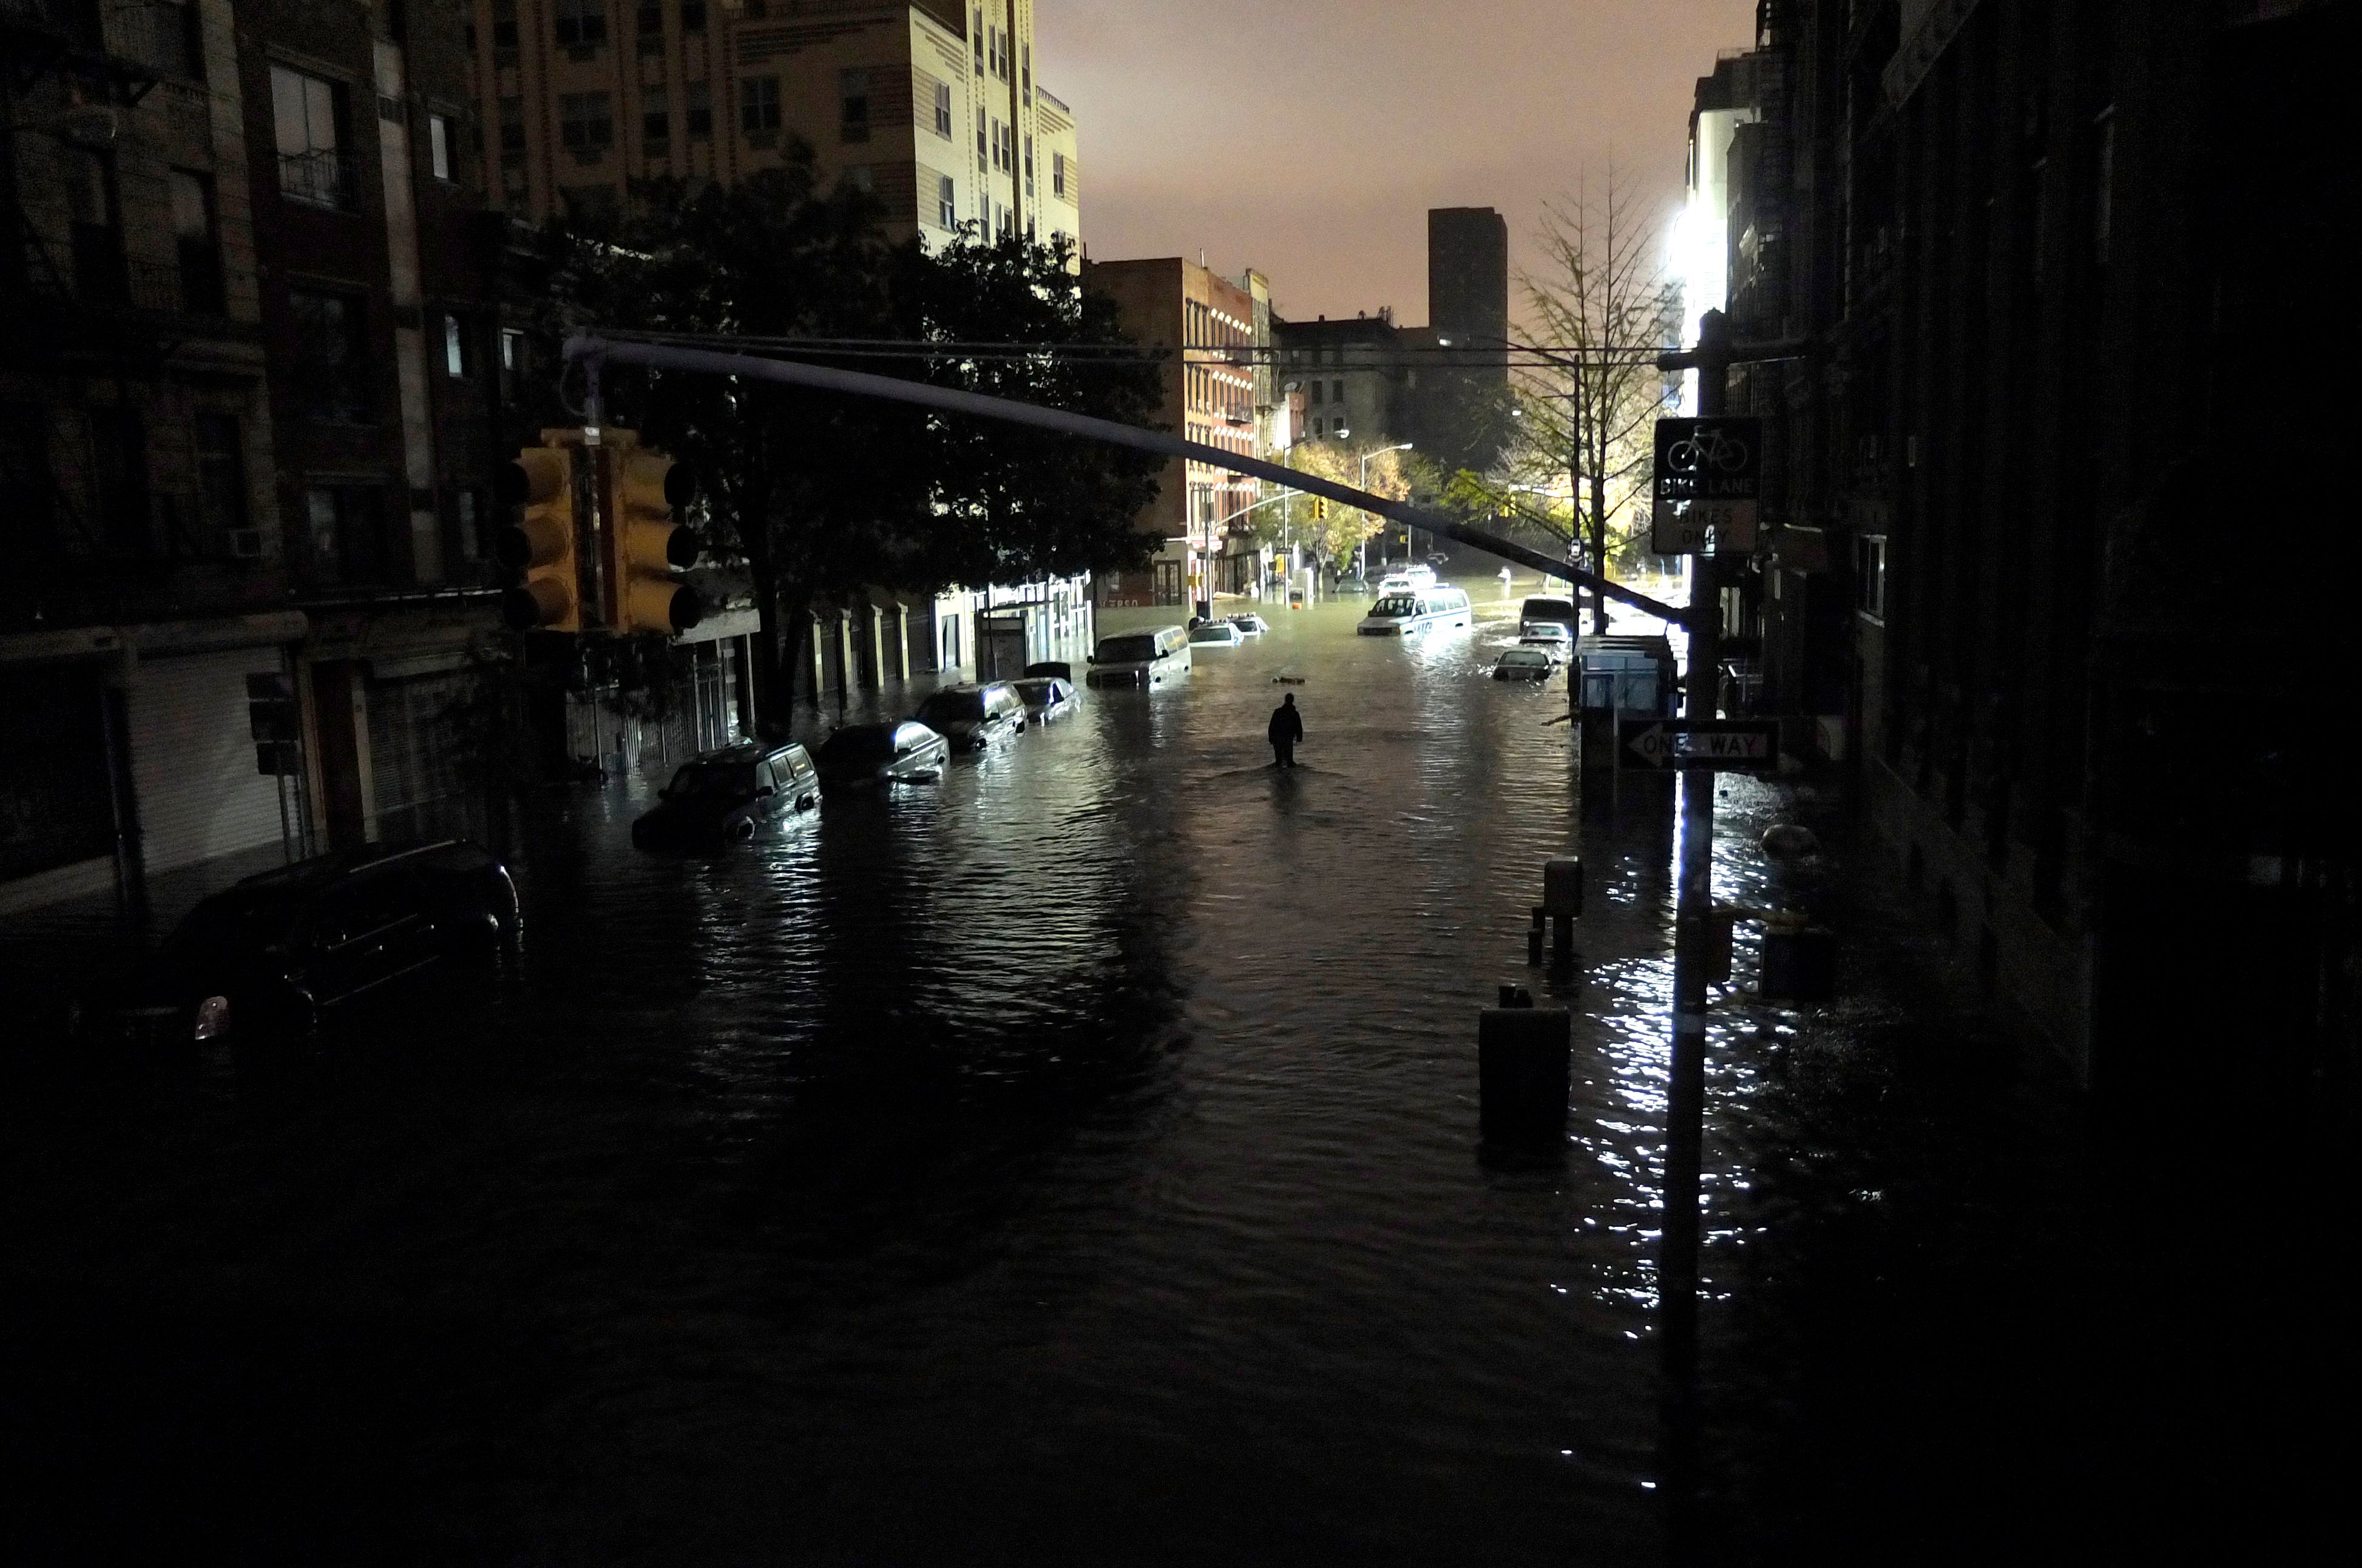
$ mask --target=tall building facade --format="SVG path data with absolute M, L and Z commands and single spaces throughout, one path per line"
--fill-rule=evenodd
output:
M 2334 107 L 2362 24 L 2352 0 L 2267 0 L 2204 7 L 1781 0 L 1762 6 L 1757 50 L 1700 82 L 1691 158 L 1715 204 L 1713 248 L 1687 270 L 1715 274 L 1738 341 L 1778 346 L 1731 373 L 1728 410 L 1764 420 L 1764 538 L 1753 558 L 1717 565 L 1738 650 L 1760 653 L 1760 707 L 1787 720 L 1791 748 L 1853 772 L 1871 823 L 1976 973 L 2040 1019 L 2109 1101 L 2220 1085 L 2213 1052 L 2250 1052 L 2235 1077 L 2267 1115 L 2352 1114 L 2356 887 L 2353 840 L 2326 746 L 2296 719 L 2333 708 L 2352 532 L 2307 514 L 2293 471 L 2264 462 L 2292 407 L 2331 406 L 2354 334 L 2349 315 L 2307 309 L 2347 248 L 2327 192 L 2345 186 Z M 2315 569 L 2280 590 L 2249 657 L 2216 662 L 2197 650 L 2225 620 L 2238 574 L 2217 541 L 2232 516 L 2291 520 L 2273 539 Z M 2290 358 L 2267 348 L 2301 321 L 2323 341 Z
M 620 215 L 638 182 L 671 178 L 728 183 L 778 163 L 794 138 L 811 146 L 823 187 L 847 181 L 877 195 L 890 237 L 946 243 L 967 224 L 983 235 L 1079 236 L 1079 171 L 1074 112 L 1036 85 L 1032 0 L 481 0 L 475 45 L 486 176 L 511 213 L 532 219 Z
M 1087 263 L 1083 286 L 1115 302 L 1126 334 L 1163 355 L 1164 398 L 1157 420 L 1187 438 L 1248 457 L 1266 457 L 1259 434 L 1270 426 L 1259 414 L 1257 363 L 1265 357 L 1268 290 L 1254 272 L 1236 283 L 1184 257 Z M 1145 571 L 1101 575 L 1096 602 L 1104 610 L 1197 604 L 1215 593 L 1252 592 L 1260 579 L 1260 558 L 1243 517 L 1258 495 L 1256 482 L 1217 467 L 1175 458 L 1168 462 L 1156 497 L 1141 515 L 1140 527 L 1164 542 L 1157 559 Z

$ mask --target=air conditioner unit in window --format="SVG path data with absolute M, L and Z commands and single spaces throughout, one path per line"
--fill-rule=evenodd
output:
M 261 530 L 254 528 L 235 528 L 225 531 L 228 554 L 233 559 L 252 560 L 262 558 L 263 544 Z

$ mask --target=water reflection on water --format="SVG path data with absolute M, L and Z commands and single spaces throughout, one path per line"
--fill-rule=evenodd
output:
M 719 859 L 636 855 L 625 834 L 644 792 L 616 789 L 535 820 L 519 854 L 531 925 L 523 971 L 490 1007 L 361 1033 L 268 1093 L 231 1073 L 28 1133 L 48 1164 L 14 1209 L 61 1317 L 86 1298 L 193 1303 L 208 1322 L 243 1301 L 337 1303 L 225 1354 L 259 1374 L 287 1358 L 333 1367 L 380 1324 L 432 1317 L 475 1350 L 381 1365 L 342 1427 L 288 1394 L 298 1430 L 317 1417 L 333 1480 L 385 1492 L 394 1536 L 440 1552 L 551 1562 L 973 1558 L 981 1538 L 1119 1560 L 1361 1554 L 1508 1562 L 1639 1561 L 1651 1550 L 1654 1239 L 1670 976 L 1671 814 L 1636 808 L 1585 826 L 1571 772 L 1562 690 L 1484 679 L 1513 607 L 1489 603 L 1476 630 L 1409 645 L 1351 635 L 1350 607 L 1274 616 L 1275 633 L 1238 649 L 1198 648 L 1194 679 L 1158 694 L 1091 694 L 1076 714 L 951 770 L 941 785 L 827 801 L 817 821 Z M 1523 936 L 1545 856 L 1581 847 L 1591 867 L 1572 1136 L 1562 1169 L 1487 1169 L 1475 1149 L 1474 1014 L 1500 980 L 1528 981 Z M 374 1421 L 393 1455 L 461 1453 L 489 1498 L 430 1501 L 415 1479 L 340 1470 L 337 1444 Z M 1718 1259 L 1760 1223 L 1738 1210 L 1748 1145 L 1708 1139 L 1708 1290 L 1730 1289 Z M 1708 1069 L 1716 1113 L 1743 1126 L 1762 1084 L 1752 1035 L 1726 1021 Z M 1263 723 L 1283 690 L 1296 691 L 1308 728 L 1297 771 L 1272 770 Z M 1722 896 L 1753 896 L 1757 861 L 1735 834 L 1717 852 Z M 91 1262 L 92 1227 L 118 1238 L 133 1268 Z M 369 1399 L 413 1381 L 441 1417 Z

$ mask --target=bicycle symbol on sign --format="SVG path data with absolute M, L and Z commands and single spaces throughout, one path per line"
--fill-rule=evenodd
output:
M 1694 474 L 1710 469 L 1729 474 L 1744 470 L 1751 455 L 1748 444 L 1716 427 L 1704 425 L 1694 434 L 1672 443 L 1667 449 L 1667 466 L 1677 473 Z

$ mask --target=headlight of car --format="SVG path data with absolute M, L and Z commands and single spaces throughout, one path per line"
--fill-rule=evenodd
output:
M 199 1042 L 211 1041 L 227 1032 L 230 1020 L 230 1006 L 227 997 L 211 996 L 203 999 L 196 1009 L 193 1028 L 193 1039 Z

